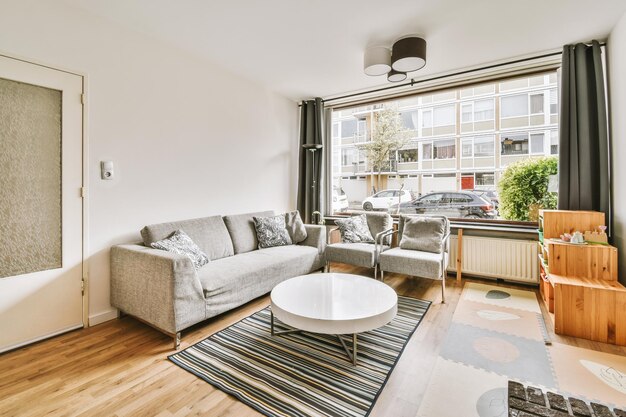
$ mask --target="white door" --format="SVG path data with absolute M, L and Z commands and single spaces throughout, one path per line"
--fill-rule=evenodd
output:
M 82 265 L 82 107 L 83 77 L 14 59 L 0 56 L 0 352 L 83 326 Z

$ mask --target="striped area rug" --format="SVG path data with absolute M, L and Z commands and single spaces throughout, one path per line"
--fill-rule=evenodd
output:
M 399 296 L 397 316 L 392 322 L 376 330 L 358 335 L 358 364 L 355 368 L 349 360 L 337 337 L 304 332 L 275 336 L 270 336 L 270 311 L 268 307 L 256 313 L 192 346 L 169 357 L 171 361 L 262 413 L 269 416 L 367 416 L 371 410 L 408 341 L 430 306 L 431 302 Z M 289 329 L 276 320 L 276 331 Z

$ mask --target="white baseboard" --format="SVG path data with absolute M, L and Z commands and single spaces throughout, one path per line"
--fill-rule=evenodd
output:
M 0 347 L 0 353 L 11 350 L 34 343 L 39 341 L 59 335 L 73 330 L 83 328 L 83 324 L 78 324 L 80 325 L 75 325 L 43 335 L 29 340 L 21 342 L 11 345 Z
M 94 326 L 103 323 L 107 321 L 116 319 L 118 317 L 118 313 L 117 309 L 111 309 L 111 310 L 94 314 L 89 316 L 89 326 Z

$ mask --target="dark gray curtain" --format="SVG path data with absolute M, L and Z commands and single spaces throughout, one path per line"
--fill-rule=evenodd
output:
M 601 48 L 597 41 L 593 41 L 591 45 L 584 44 L 568 45 L 564 46 L 562 58 L 559 158 L 559 193 L 558 208 L 566 210 L 595 210 L 604 212 L 607 217 L 607 223 L 610 227 L 610 183 L 609 146 L 607 128 L 607 114 Z
M 323 156 L 323 149 L 319 149 L 315 151 L 305 149 L 305 145 L 323 145 L 324 128 L 324 105 L 321 98 L 317 98 L 313 100 L 304 101 L 301 106 L 300 123 L 299 160 L 298 194 L 297 201 L 297 207 L 300 212 L 305 223 L 310 223 L 318 218 L 312 219 L 312 212 L 321 210 L 321 193 L 322 183 L 321 179 Z

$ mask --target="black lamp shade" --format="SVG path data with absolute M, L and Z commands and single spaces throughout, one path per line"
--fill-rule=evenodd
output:
M 392 69 L 387 75 L 387 78 L 389 82 L 399 82 L 403 81 L 407 79 L 407 73 L 403 72 L 396 71 Z
M 426 62 L 426 42 L 424 39 L 417 37 L 406 37 L 395 42 L 392 48 L 391 63 L 392 69 L 399 72 L 410 72 L 418 70 L 425 66 Z

